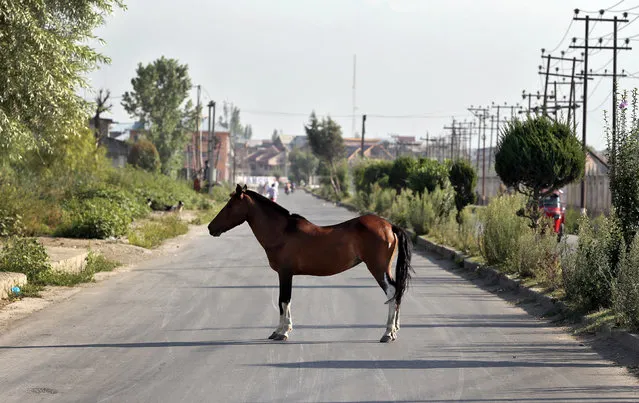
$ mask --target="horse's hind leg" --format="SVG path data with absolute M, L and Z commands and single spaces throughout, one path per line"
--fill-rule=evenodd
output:
M 290 272 L 280 269 L 278 272 L 279 276 L 280 290 L 279 298 L 280 322 L 278 327 L 269 337 L 269 339 L 276 340 L 288 340 L 289 332 L 292 331 L 291 300 L 292 288 L 292 275 Z
M 396 287 L 395 282 L 391 276 L 392 260 L 394 253 L 389 253 L 390 256 L 384 257 L 379 256 L 376 260 L 378 262 L 366 262 L 368 268 L 371 273 L 385 293 L 389 307 L 388 315 L 386 325 L 386 330 L 380 340 L 383 343 L 392 341 L 396 339 L 399 328 L 399 308 L 396 303 L 395 298 Z
M 396 288 L 395 283 L 386 272 L 384 278 L 386 287 L 385 292 L 388 299 L 387 303 L 389 307 L 386 330 L 380 341 L 382 342 L 396 341 L 399 321 L 399 308 L 395 299 L 395 294 Z

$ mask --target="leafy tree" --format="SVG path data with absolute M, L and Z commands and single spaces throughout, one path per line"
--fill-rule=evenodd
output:
M 109 90 L 100 89 L 95 99 L 95 113 L 93 119 L 94 124 L 95 128 L 95 132 L 96 144 L 100 144 L 100 142 L 105 134 L 106 133 L 102 133 L 100 123 L 102 113 L 105 113 L 110 111 L 112 107 L 112 104 L 107 104 L 111 94 Z
M 495 169 L 504 184 L 529 197 L 529 202 L 527 208 L 519 214 L 531 219 L 531 227 L 537 228 L 541 217 L 539 206 L 541 199 L 558 189 L 581 178 L 584 174 L 585 160 L 585 154 L 581 144 L 572 131 L 569 125 L 561 122 L 553 121 L 546 117 L 529 117 L 525 120 L 511 120 L 498 143 L 495 158 Z
M 274 129 L 272 134 L 271 136 L 271 140 L 274 141 L 278 138 L 279 135 L 277 129 Z
M 610 186 L 612 201 L 616 215 L 619 220 L 625 243 L 629 248 L 633 243 L 633 239 L 639 228 L 639 120 L 637 120 L 637 89 L 632 92 L 632 119 L 627 119 L 627 94 L 623 95 L 622 107 L 612 113 L 617 113 L 617 128 L 616 133 L 612 133 L 608 124 L 606 130 L 608 146 L 608 154 Z
M 192 87 L 188 72 L 188 66 L 179 64 L 178 60 L 162 57 L 145 66 L 139 63 L 136 73 L 136 77 L 131 80 L 133 91 L 124 93 L 122 104 L 126 111 L 132 116 L 137 118 L 147 127 L 146 134 L 148 138 L 156 147 L 159 153 L 163 173 L 170 174 L 178 165 L 182 156 L 181 151 L 188 140 L 185 135 L 187 127 L 192 119 L 196 118 L 191 101 L 185 102 Z
M 155 172 L 159 171 L 161 164 L 159 154 L 155 146 L 149 141 L 145 139 L 141 139 L 133 145 L 128 156 L 128 163 L 150 172 Z
M 35 153 L 40 156 L 57 154 L 72 139 L 86 127 L 89 114 L 89 105 L 77 93 L 78 88 L 87 88 L 86 74 L 109 60 L 86 43 L 94 37 L 93 30 L 102 24 L 115 7 L 123 7 L 121 0 L 91 0 L 70 2 L 46 0 L 0 0 L 0 77 L 0 161 L 21 161 L 26 153 Z
M 337 163 L 341 161 L 345 152 L 341 128 L 336 122 L 329 117 L 323 118 L 321 121 L 317 119 L 315 112 L 312 112 L 308 123 L 305 127 L 305 129 L 312 152 L 325 164 L 331 185 L 337 197 L 343 192 L 337 177 Z
M 244 129 L 243 135 L 245 140 L 250 140 L 252 137 L 252 126 L 249 124 L 245 126 Z
M 309 182 L 312 175 L 317 171 L 319 164 L 318 158 L 310 152 L 306 152 L 299 150 L 294 150 L 289 153 L 290 168 L 293 176 L 297 181 L 302 180 Z
M 471 164 L 464 160 L 457 160 L 452 165 L 449 172 L 449 178 L 452 186 L 455 191 L 455 204 L 457 211 L 456 219 L 461 225 L 461 213 L 465 206 L 475 203 L 476 199 L 475 189 L 477 180 L 477 174 Z

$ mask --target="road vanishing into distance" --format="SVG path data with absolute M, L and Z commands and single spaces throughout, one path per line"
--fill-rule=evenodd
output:
M 639 394 L 638 380 L 568 335 L 442 267 L 451 263 L 421 252 L 414 252 L 413 265 L 417 273 L 402 303 L 402 325 L 397 342 L 380 345 L 387 313 L 384 295 L 363 265 L 330 278 L 295 277 L 292 301 L 293 332 L 287 343 L 266 340 L 278 324 L 278 286 L 276 274 L 268 267 L 265 254 L 245 224 L 217 238 L 210 237 L 204 226 L 196 228 L 197 235 L 173 254 L 143 264 L 29 316 L 0 335 L 0 402 L 409 402 L 501 402 L 510 401 L 533 402 L 638 402 Z M 354 214 L 301 192 L 279 198 L 282 205 L 324 226 L 352 218 Z

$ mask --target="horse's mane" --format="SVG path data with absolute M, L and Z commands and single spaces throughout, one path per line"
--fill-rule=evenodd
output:
M 246 190 L 245 193 L 249 194 L 253 200 L 261 206 L 267 209 L 278 212 L 279 214 L 283 215 L 287 218 L 299 219 L 303 219 L 305 218 L 297 214 L 292 214 L 286 209 L 280 205 L 272 201 L 260 194 L 254 191 L 250 190 Z

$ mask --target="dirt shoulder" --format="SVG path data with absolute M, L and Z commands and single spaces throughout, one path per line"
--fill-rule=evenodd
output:
M 66 300 L 84 289 L 98 286 L 101 281 L 124 272 L 127 272 L 144 262 L 157 257 L 164 256 L 174 253 L 175 249 L 180 248 L 200 233 L 204 226 L 191 226 L 188 233 L 165 241 L 158 248 L 148 249 L 128 244 L 127 239 L 109 240 L 97 240 L 62 238 L 46 237 L 39 237 L 38 240 L 45 246 L 53 246 L 75 248 L 82 250 L 90 250 L 101 253 L 108 259 L 120 263 L 119 267 L 110 272 L 102 272 L 94 274 L 95 282 L 82 284 L 72 287 L 47 286 L 40 294 L 42 298 L 25 298 L 13 301 L 5 300 L 0 300 L 0 334 L 9 329 L 18 321 L 25 318 L 30 314 L 57 302 Z M 192 218 L 190 214 L 182 214 L 182 219 L 188 222 Z

